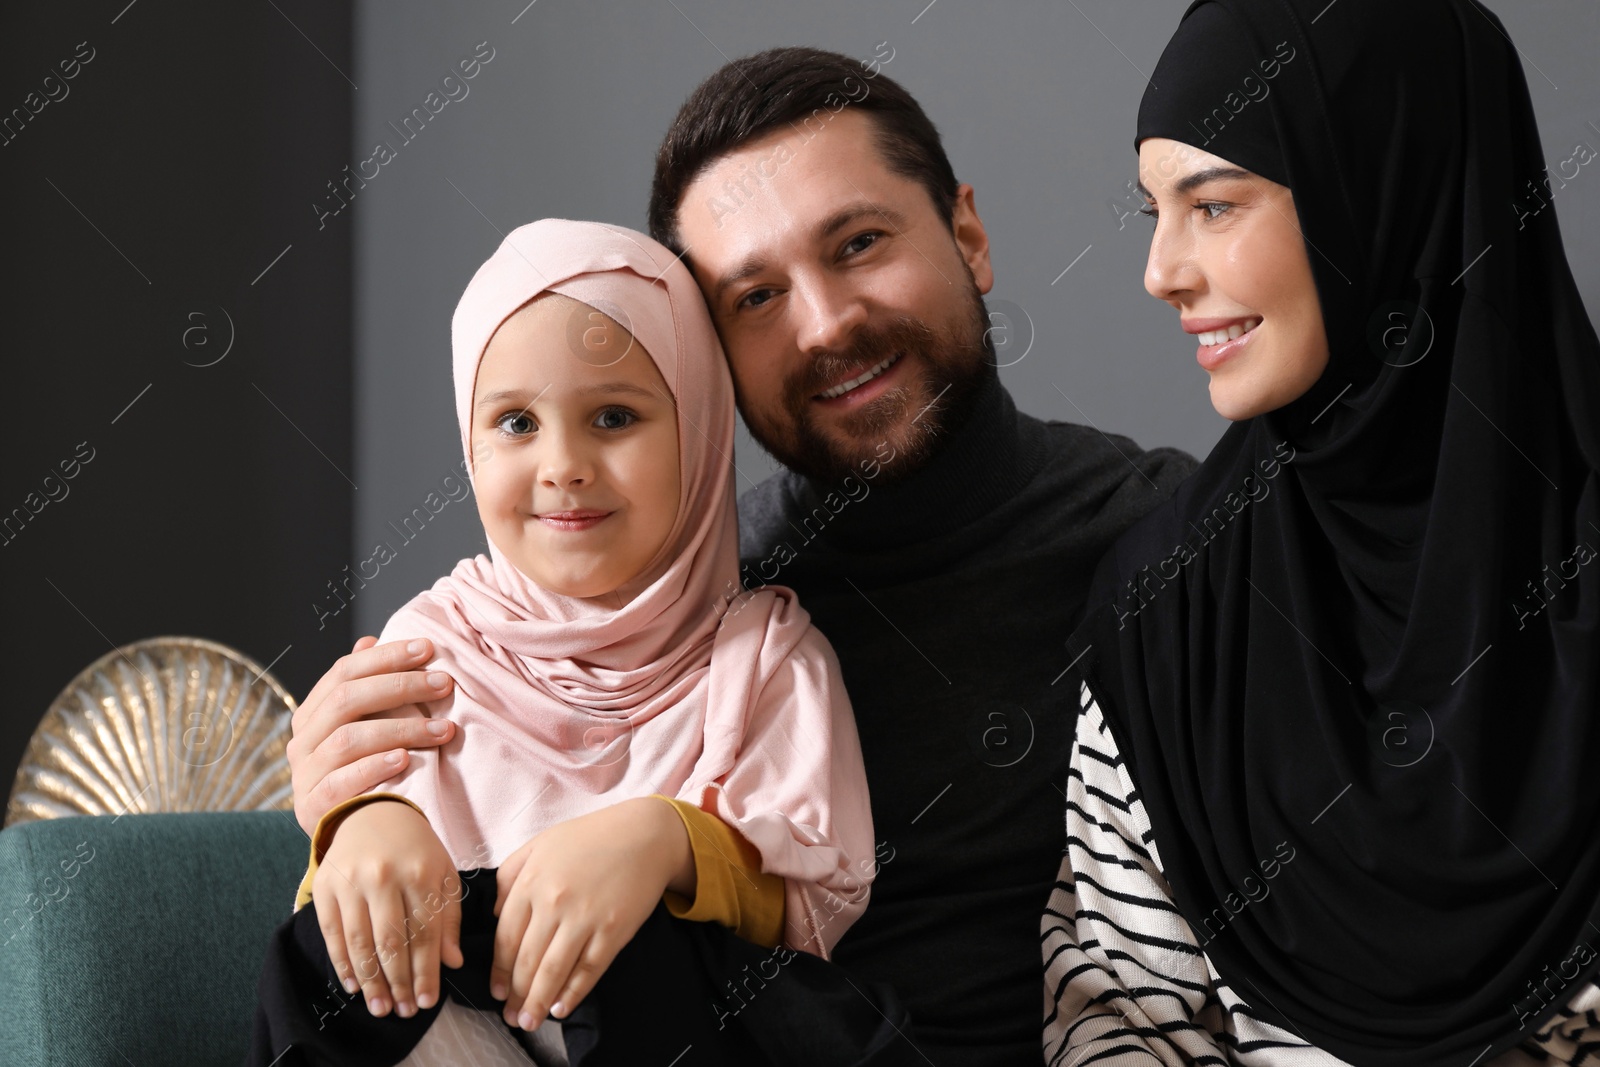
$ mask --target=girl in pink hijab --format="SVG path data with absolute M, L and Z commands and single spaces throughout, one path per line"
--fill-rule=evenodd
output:
M 428 709 L 459 724 L 451 743 L 421 752 L 382 791 L 350 799 L 322 817 L 295 909 L 308 911 L 281 927 L 263 976 L 254 1055 L 263 1063 L 334 1049 L 328 1021 L 364 1016 L 339 1061 L 394 1064 L 440 1016 L 442 959 L 451 1012 L 495 1008 L 523 1031 L 569 1017 L 647 922 L 734 934 L 750 960 L 789 964 L 803 953 L 821 960 L 865 907 L 875 868 L 868 794 L 854 722 L 833 651 L 786 587 L 740 588 L 732 462 L 735 411 L 731 379 L 697 285 L 683 263 L 646 235 L 599 223 L 546 219 L 515 229 L 471 279 L 452 320 L 456 413 L 489 552 L 466 560 L 392 616 L 379 640 L 427 638 L 454 688 Z M 722 1032 L 747 1002 L 727 1000 L 741 975 L 709 973 L 695 1010 Z M 324 1012 L 294 1002 L 309 985 L 326 1001 Z M 701 945 L 695 958 L 712 971 L 729 961 Z

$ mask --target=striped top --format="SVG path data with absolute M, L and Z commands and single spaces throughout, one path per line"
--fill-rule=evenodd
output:
M 1044 969 L 1043 1061 L 1050 1067 L 1147 1067 L 1151 1064 L 1240 1064 L 1264 1067 L 1343 1067 L 1344 1062 L 1265 1020 L 1214 969 L 1189 923 L 1175 908 L 1146 812 L 1097 705 L 1084 685 L 1065 787 L 1066 843 L 1062 863 L 1040 927 Z M 1568 1004 L 1520 1046 L 1484 1062 L 1480 1067 L 1518 1067 L 1548 1063 L 1600 1066 L 1600 988 L 1592 982 L 1570 992 Z

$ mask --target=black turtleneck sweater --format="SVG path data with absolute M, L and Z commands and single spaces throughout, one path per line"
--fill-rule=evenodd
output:
M 915 1044 L 938 1067 L 1039 1064 L 1044 995 L 1039 925 L 1064 848 L 1064 793 L 1077 694 L 1069 679 L 1055 684 L 1069 664 L 1063 641 L 1079 617 L 1093 567 L 1119 534 L 1170 494 L 1197 465 L 1189 455 L 1170 447 L 1144 451 L 1128 438 L 1019 413 L 1004 387 L 992 378 L 979 394 L 972 418 L 951 432 L 924 470 L 892 486 L 869 463 L 859 476 L 828 486 L 782 471 L 739 499 L 744 584 L 790 585 L 837 652 L 858 725 L 874 815 L 879 869 L 868 909 L 835 949 L 835 960 L 855 974 L 894 985 L 912 1012 Z

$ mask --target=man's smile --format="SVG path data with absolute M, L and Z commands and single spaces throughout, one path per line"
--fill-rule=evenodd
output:
M 814 399 L 826 402 L 848 397 L 850 401 L 856 400 L 855 391 L 868 383 L 882 376 L 892 367 L 898 364 L 902 357 L 902 353 L 895 353 L 864 371 L 853 377 L 840 382 L 817 394 Z

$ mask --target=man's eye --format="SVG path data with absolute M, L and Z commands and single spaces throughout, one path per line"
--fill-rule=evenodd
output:
M 636 414 L 624 408 L 609 408 L 599 413 L 594 424 L 606 430 L 617 430 L 625 428 L 637 420 Z
M 1207 202 L 1196 205 L 1197 209 L 1205 213 L 1208 219 L 1214 219 L 1229 211 L 1230 205 L 1221 203 L 1211 202 Z
M 738 307 L 758 307 L 765 303 L 770 297 L 772 290 L 768 289 L 758 289 L 751 292 L 740 300 Z
M 519 436 L 532 432 L 536 429 L 530 416 L 524 411 L 506 413 L 496 421 L 495 426 L 505 432 L 513 436 Z M 508 428 L 511 423 L 521 424 L 521 428 Z
M 1137 213 L 1152 219 L 1159 219 L 1159 212 L 1154 204 L 1146 203 L 1145 205 L 1137 209 Z
M 846 251 L 862 251 L 871 246 L 881 234 L 874 232 L 869 232 L 855 236 L 844 246 Z

